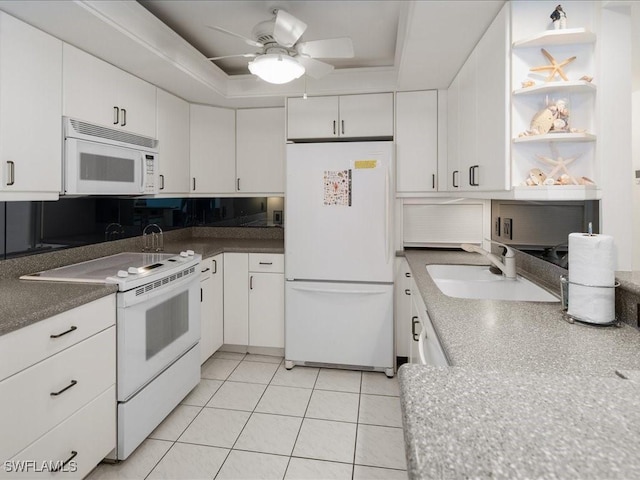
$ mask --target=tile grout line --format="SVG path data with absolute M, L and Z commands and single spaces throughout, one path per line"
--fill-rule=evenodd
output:
M 352 468 L 352 480 L 354 479 L 355 475 L 355 469 L 357 449 L 357 443 L 358 437 L 360 408 L 361 404 L 362 396 L 362 390 L 363 376 L 361 371 L 360 373 L 360 382 L 358 398 L 358 410 L 356 418 L 356 432 L 354 442 L 354 448 Z

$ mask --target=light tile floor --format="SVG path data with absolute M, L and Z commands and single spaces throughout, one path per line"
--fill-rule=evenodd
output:
M 202 381 L 127 460 L 118 464 L 101 464 L 89 475 L 88 479 L 263 479 L 407 479 L 398 385 L 397 378 L 389 379 L 382 373 L 362 372 L 296 366 L 291 370 L 285 370 L 282 357 L 218 352 L 201 367 Z

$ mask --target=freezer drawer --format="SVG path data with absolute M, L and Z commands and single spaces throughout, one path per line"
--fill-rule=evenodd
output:
M 321 282 L 287 281 L 285 289 L 285 358 L 289 364 L 310 362 L 332 364 L 370 369 L 393 371 L 393 347 L 394 343 L 393 320 L 393 284 L 366 284 Z

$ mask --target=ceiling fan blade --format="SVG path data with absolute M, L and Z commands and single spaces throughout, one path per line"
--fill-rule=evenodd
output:
M 318 79 L 323 77 L 331 73 L 334 69 L 333 65 L 328 64 L 308 57 L 298 56 L 297 55 L 296 59 L 299 63 L 305 67 L 305 74 L 313 78 Z
M 301 36 L 307 28 L 307 24 L 298 19 L 292 15 L 283 10 L 277 10 L 276 19 L 274 27 L 273 36 L 277 43 L 286 47 L 292 47 Z
M 339 38 L 309 41 L 298 44 L 296 47 L 297 52 L 302 55 L 313 58 L 354 58 L 354 53 L 353 44 L 351 38 L 346 37 Z
M 244 40 L 244 42 L 251 46 L 260 47 L 260 48 L 265 46 L 261 43 L 239 34 L 232 32 L 221 27 L 205 25 L 206 27 Z
M 248 53 L 246 54 L 240 54 L 230 55 L 215 57 L 207 58 L 207 60 L 213 61 L 230 58 L 238 58 L 242 57 L 247 58 L 253 58 L 259 55 L 255 53 Z

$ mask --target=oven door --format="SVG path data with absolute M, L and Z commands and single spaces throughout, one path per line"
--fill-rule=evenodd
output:
M 66 194 L 140 194 L 144 192 L 144 179 L 146 172 L 143 152 L 134 149 L 95 142 L 86 141 L 68 137 L 65 141 L 65 170 L 64 177 Z
M 117 295 L 117 393 L 118 401 L 126 401 L 168 367 L 200 340 L 200 302 L 199 269 L 195 269 L 193 275 L 165 283 L 161 280 Z

